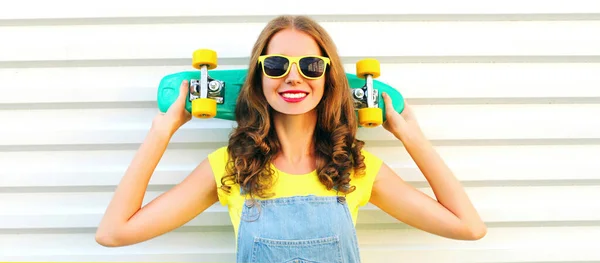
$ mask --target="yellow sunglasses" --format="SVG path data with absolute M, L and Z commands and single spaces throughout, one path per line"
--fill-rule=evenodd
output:
M 327 65 L 330 65 L 330 59 L 326 57 L 311 55 L 294 57 L 277 54 L 272 54 L 268 55 L 263 55 L 258 58 L 258 64 L 259 62 L 265 75 L 271 78 L 280 78 L 285 76 L 289 73 L 292 63 L 296 63 L 302 76 L 308 79 L 317 79 L 323 77 L 326 70 Z

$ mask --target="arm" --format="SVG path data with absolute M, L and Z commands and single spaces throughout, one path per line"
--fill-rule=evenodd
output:
M 96 233 L 96 241 L 103 246 L 123 246 L 138 243 L 156 237 L 179 227 L 188 222 L 217 201 L 216 185 L 210 165 L 206 159 L 199 164 L 185 180 L 150 202 L 146 206 L 141 207 L 149 180 L 168 143 L 170 137 L 156 130 L 151 130 L 133 160 L 125 175 L 116 190 Z
M 165 114 L 158 114 L 153 121 L 151 128 L 118 186 L 104 216 L 101 221 L 96 233 L 96 241 L 103 246 L 123 246 L 141 242 L 163 234 L 185 224 L 213 204 L 218 200 L 216 186 L 211 168 L 207 158 L 200 163 L 185 180 L 141 208 L 148 183 L 155 169 L 163 155 L 172 136 L 178 128 L 191 119 L 190 114 L 184 109 L 187 92 L 187 82 L 184 81 L 181 86 L 179 95 L 176 101 Z
M 406 183 L 389 168 L 386 164 L 382 164 L 380 171 L 375 180 L 372 193 L 371 202 L 395 218 L 409 225 L 434 234 L 454 239 L 473 240 L 482 238 L 487 232 L 486 226 L 479 216 L 460 183 L 420 130 L 408 105 L 403 116 L 390 114 L 390 122 L 384 126 L 402 141 L 407 151 L 421 171 L 430 185 L 436 197 L 437 201 Z M 386 104 L 390 104 L 389 97 L 385 96 Z

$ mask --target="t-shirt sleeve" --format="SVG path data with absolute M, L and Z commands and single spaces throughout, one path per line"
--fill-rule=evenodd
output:
M 228 205 L 228 193 L 219 188 L 222 186 L 221 179 L 225 174 L 225 170 L 228 159 L 227 146 L 223 146 L 209 154 L 208 157 L 217 187 L 218 198 L 221 205 L 226 206 Z
M 361 150 L 364 157 L 364 162 L 366 167 L 364 175 L 356 180 L 357 188 L 360 192 L 359 201 L 359 206 L 363 206 L 368 204 L 371 196 L 373 184 L 376 177 L 379 172 L 383 162 L 382 160 L 370 152 L 364 149 Z

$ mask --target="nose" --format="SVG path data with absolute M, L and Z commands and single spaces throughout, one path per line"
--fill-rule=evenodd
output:
M 302 83 L 302 77 L 300 73 L 299 74 L 298 69 L 295 63 L 294 62 L 291 66 L 290 71 L 286 77 L 286 83 L 290 85 L 296 85 Z

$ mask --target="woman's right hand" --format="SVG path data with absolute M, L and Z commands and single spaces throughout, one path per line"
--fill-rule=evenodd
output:
M 171 136 L 184 124 L 191 119 L 191 115 L 185 108 L 186 100 L 189 93 L 187 81 L 183 81 L 180 86 L 179 95 L 165 114 L 157 114 L 152 123 L 152 128 L 140 146 L 119 184 L 97 229 L 95 240 L 101 245 L 111 247 L 135 244 L 158 236 L 184 225 L 213 204 L 218 201 L 217 187 L 208 158 L 204 159 L 184 180 L 150 202 L 144 205 L 144 199 L 149 182 L 167 147 Z
M 191 120 L 191 114 L 185 109 L 187 96 L 189 92 L 188 85 L 188 80 L 183 80 L 180 86 L 179 93 L 177 98 L 173 104 L 169 108 L 166 113 L 159 112 L 155 117 L 152 123 L 152 129 L 160 130 L 160 131 L 168 133 L 168 135 L 173 135 L 179 128 L 190 120 Z

